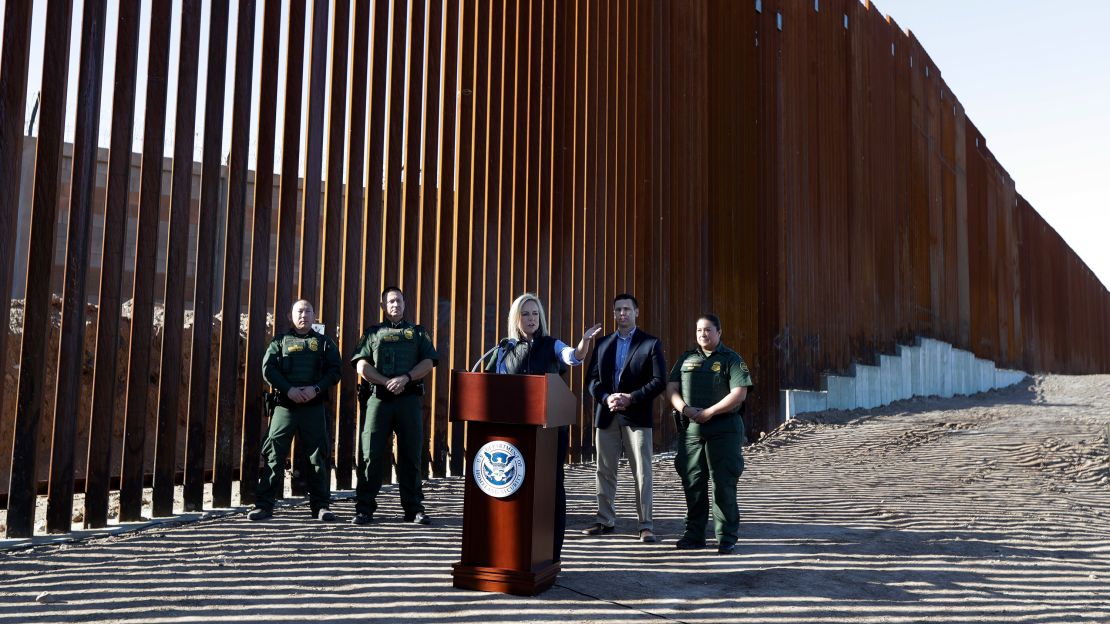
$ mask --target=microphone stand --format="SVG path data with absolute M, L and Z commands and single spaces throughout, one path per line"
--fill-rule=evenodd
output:
M 482 354 L 478 360 L 474 363 L 470 369 L 470 372 L 476 372 L 480 364 L 489 356 L 499 349 L 505 348 L 509 345 L 510 341 L 508 338 L 504 338 L 497 344 Z

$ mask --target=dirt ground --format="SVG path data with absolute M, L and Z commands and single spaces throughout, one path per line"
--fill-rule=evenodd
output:
M 222 621 L 549 622 L 1110 622 L 1110 376 L 1049 377 L 1030 379 L 1010 389 L 957 399 L 915 399 L 877 410 L 824 413 L 789 424 L 745 450 L 747 468 L 741 480 L 741 540 L 734 556 L 675 550 L 685 506 L 670 455 L 659 455 L 655 465 L 655 522 L 663 543 L 645 545 L 633 539 L 635 524 L 629 471 L 622 467 L 618 532 L 594 538 L 568 532 L 563 572 L 554 588 L 536 598 L 453 590 L 449 571 L 460 550 L 462 491 L 459 477 L 426 482 L 427 505 L 436 522 L 430 528 L 402 523 L 394 487 L 383 490 L 379 522 L 363 527 L 312 522 L 304 505 L 282 508 L 271 522 L 252 524 L 240 513 L 188 522 L 178 521 L 122 535 L 0 551 L 0 622 L 218 622 Z M 591 523 L 594 509 L 592 466 L 567 471 L 571 529 Z M 353 514 L 353 503 L 347 498 L 332 505 L 346 520 Z

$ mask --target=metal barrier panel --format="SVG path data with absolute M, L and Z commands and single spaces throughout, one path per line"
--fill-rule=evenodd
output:
M 747 425 L 756 434 L 776 425 L 780 388 L 819 388 L 826 373 L 845 374 L 920 336 L 935 337 L 1006 367 L 1077 374 L 1110 371 L 1110 293 L 1023 198 L 920 44 L 874 6 L 843 0 L 822 3 L 636 0 L 429 0 L 290 3 L 286 21 L 278 3 L 243 2 L 181 3 L 181 44 L 171 159 L 165 145 L 171 5 L 155 3 L 143 119 L 134 119 L 140 3 L 86 1 L 80 58 L 67 49 L 74 2 L 48 3 L 46 41 L 29 40 L 33 3 L 6 3 L 0 74 L 1 289 L 20 324 L 0 338 L 6 369 L 0 400 L 0 492 L 11 537 L 35 532 L 37 496 L 49 493 L 44 531 L 70 530 L 75 493 L 84 495 L 83 524 L 177 513 L 176 486 L 183 485 L 183 510 L 230 505 L 237 478 L 239 503 L 252 503 L 263 435 L 261 353 L 269 337 L 286 330 L 292 300 L 307 297 L 346 356 L 380 315 L 379 294 L 389 284 L 405 290 L 409 317 L 430 330 L 442 360 L 426 384 L 424 471 L 433 476 L 463 473 L 464 427 L 449 422 L 448 372 L 466 366 L 504 334 L 508 305 L 524 290 L 542 297 L 552 333 L 571 344 L 594 322 L 609 322 L 613 294 L 632 291 L 642 303 L 641 326 L 664 340 L 670 363 L 692 345 L 695 316 L 708 310 L 722 316 L 726 343 L 746 357 L 755 378 Z M 347 366 L 328 411 L 339 488 L 351 488 L 361 425 L 353 370 Z M 97 85 L 104 61 L 103 19 L 118 19 L 111 129 L 107 152 L 96 150 Z M 582 368 L 567 377 L 581 401 L 571 437 L 573 461 L 593 458 L 592 402 L 584 396 Z M 45 57 L 38 136 L 23 140 L 29 55 Z M 63 133 L 67 76 L 77 72 L 78 132 L 70 153 Z M 659 400 L 656 449 L 673 446 L 674 426 Z M 134 125 L 144 128 L 141 160 L 133 151 Z M 200 162 L 193 162 L 194 138 L 203 132 Z M 119 510 L 108 508 L 112 489 L 120 489 Z

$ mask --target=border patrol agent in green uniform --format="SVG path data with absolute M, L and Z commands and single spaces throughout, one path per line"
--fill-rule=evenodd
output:
M 366 401 L 366 414 L 362 432 L 362 459 L 356 492 L 356 514 L 352 521 L 356 525 L 371 522 L 377 506 L 376 498 L 381 486 L 384 464 L 389 456 L 391 436 L 396 431 L 398 448 L 397 465 L 399 493 L 406 521 L 429 525 L 430 519 L 424 509 L 420 468 L 423 447 L 422 414 L 423 377 L 429 374 L 439 358 L 430 337 L 423 327 L 404 321 L 403 314 L 405 307 L 403 294 L 398 287 L 388 287 L 382 292 L 381 306 L 386 317 L 384 321 L 369 328 L 350 359 L 364 383 L 372 384 L 373 394 Z
M 706 313 L 697 320 L 696 337 L 699 347 L 682 354 L 672 369 L 668 380 L 667 395 L 675 411 L 680 414 L 678 446 L 675 464 L 683 484 L 687 506 L 684 535 L 675 545 L 680 549 L 704 548 L 709 508 L 708 494 L 709 476 L 713 481 L 713 519 L 719 554 L 730 554 L 734 551 L 739 525 L 739 515 L 736 490 L 744 465 L 741 449 L 744 439 L 744 426 L 741 416 L 742 407 L 752 382 L 748 366 L 738 354 L 722 344 L 719 317 Z
M 294 437 L 298 432 L 310 464 L 309 487 L 311 510 L 314 518 L 327 521 L 335 520 L 337 516 L 329 510 L 330 490 L 329 449 L 324 407 L 328 389 L 340 381 L 342 364 L 338 348 L 332 339 L 311 329 L 315 316 L 312 305 L 303 299 L 295 303 L 291 311 L 292 328 L 288 333 L 274 338 L 266 350 L 263 361 L 263 376 L 276 392 L 277 404 L 273 409 L 268 436 L 261 448 L 265 463 L 261 470 L 256 492 L 256 505 L 247 518 L 256 521 L 271 518 L 274 505 L 284 492 L 284 466 Z

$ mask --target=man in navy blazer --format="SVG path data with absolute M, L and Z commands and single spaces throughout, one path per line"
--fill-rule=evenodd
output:
M 635 483 L 639 539 L 644 542 L 655 542 L 652 519 L 652 453 L 653 399 L 665 390 L 667 370 L 661 340 L 637 328 L 638 302 L 632 294 L 622 293 L 613 299 L 613 313 L 617 330 L 599 341 L 589 364 L 586 377 L 587 389 L 595 401 L 595 445 L 597 453 L 596 483 L 598 506 L 597 521 L 582 533 L 589 535 L 612 533 L 616 520 L 614 501 L 616 491 L 618 462 L 623 450 L 629 460 Z

